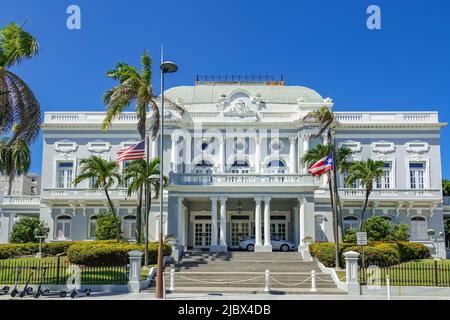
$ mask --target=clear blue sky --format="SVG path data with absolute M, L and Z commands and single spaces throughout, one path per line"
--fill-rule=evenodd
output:
M 104 110 L 101 98 L 104 91 L 114 84 L 105 77 L 105 72 L 119 61 L 138 64 L 142 49 L 147 48 L 155 61 L 159 61 L 160 45 L 166 46 L 166 56 L 180 64 L 180 72 L 170 77 L 169 86 L 194 84 L 195 74 L 284 74 L 287 84 L 309 86 L 325 97 L 333 97 L 336 110 L 407 110 L 440 111 L 440 121 L 450 121 L 450 1 L 446 0 L 367 0 L 323 1 L 203 0 L 199 1 L 147 0 L 17 0 L 11 1 L 1 0 L 0 5 L 0 26 L 13 22 L 21 23 L 28 18 L 25 28 L 34 34 L 41 46 L 40 56 L 13 69 L 32 87 L 40 102 L 44 111 L 57 111 Z M 82 30 L 72 32 L 66 28 L 66 8 L 71 4 L 80 5 L 82 12 Z M 373 31 L 366 29 L 366 8 L 371 4 L 378 4 L 382 11 L 382 29 Z M 446 151 L 450 148 L 450 129 L 443 129 L 442 136 L 443 171 L 445 177 L 450 177 L 449 156 Z M 41 152 L 42 136 L 33 146 L 32 172 L 41 172 Z M 154 78 L 155 91 L 159 93 L 159 78 Z

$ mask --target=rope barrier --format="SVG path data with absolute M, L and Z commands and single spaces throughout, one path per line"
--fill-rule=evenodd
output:
M 276 279 L 271 276 L 270 278 L 277 283 L 288 287 L 292 287 L 300 285 L 311 279 L 311 276 L 300 282 L 299 283 L 291 284 L 284 283 Z
M 265 277 L 264 276 L 264 275 L 259 276 L 249 279 L 240 280 L 236 281 L 224 281 L 220 280 L 214 281 L 208 281 L 190 278 L 178 275 L 175 276 L 177 277 L 186 280 L 202 283 L 211 284 L 228 284 L 241 283 L 251 281 Z

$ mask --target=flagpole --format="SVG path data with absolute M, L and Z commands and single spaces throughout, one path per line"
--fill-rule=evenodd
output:
M 149 198 L 151 195 L 151 187 L 148 181 L 147 179 L 144 185 L 145 204 L 144 223 L 145 223 L 144 228 L 145 236 L 144 234 L 145 247 L 144 260 L 144 264 L 147 268 L 149 262 L 148 259 L 148 218 L 150 208 L 149 207 Z M 146 153 L 146 172 L 145 177 L 148 178 L 147 176 L 149 171 L 149 145 L 150 147 L 149 134 L 147 130 L 145 139 L 146 139 L 145 145 Z

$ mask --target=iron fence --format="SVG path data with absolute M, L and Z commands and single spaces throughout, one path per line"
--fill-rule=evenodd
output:
M 410 262 L 394 265 L 384 264 L 380 263 L 369 266 L 361 266 L 359 269 L 360 285 L 374 284 L 378 280 L 378 284 L 383 286 L 386 285 L 386 276 L 389 275 L 390 285 L 395 286 L 425 286 L 450 287 L 450 264 L 441 261 L 431 260 L 432 261 Z
M 65 261 L 46 261 L 42 262 L 30 261 L 15 261 L 11 260 L 5 261 L 0 261 L 0 284 L 4 285 L 17 283 L 25 284 L 28 280 L 30 284 L 39 284 L 41 281 L 45 284 L 65 284 L 79 272 L 81 283 L 83 285 L 116 285 L 127 284 L 128 280 L 128 265 L 116 266 L 100 266 L 96 267 L 75 265 Z

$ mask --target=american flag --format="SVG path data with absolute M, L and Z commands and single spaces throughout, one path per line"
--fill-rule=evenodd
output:
M 308 171 L 312 176 L 320 175 L 328 171 L 333 169 L 333 157 L 330 155 L 327 156 L 321 159 L 309 168 Z
M 117 162 L 121 162 L 130 160 L 145 159 L 145 139 L 136 144 L 136 145 L 132 146 L 122 149 L 117 152 Z

